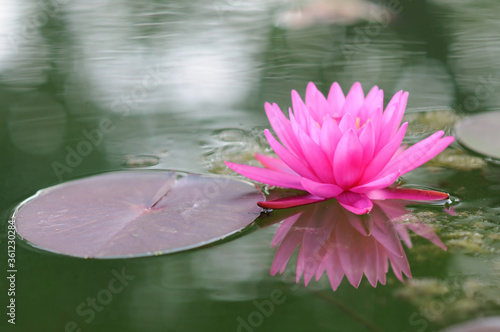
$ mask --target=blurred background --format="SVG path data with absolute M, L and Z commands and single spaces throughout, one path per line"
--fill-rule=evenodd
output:
M 493 0 L 317 0 L 303 1 L 287 0 L 127 1 L 109 0 L 0 0 L 0 174 L 2 189 L 0 196 L 1 255 L 6 262 L 6 224 L 15 206 L 42 188 L 91 174 L 128 168 L 174 169 L 188 172 L 232 174 L 223 167 L 223 159 L 251 163 L 253 152 L 269 152 L 261 130 L 269 126 L 263 108 L 264 101 L 277 102 L 284 111 L 291 105 L 290 92 L 294 88 L 303 96 L 309 80 L 326 94 L 332 82 L 338 81 L 346 93 L 355 80 L 361 82 L 366 93 L 375 84 L 384 90 L 386 102 L 400 89 L 410 92 L 408 111 L 416 128 L 406 139 L 410 143 L 442 127 L 450 134 L 455 121 L 462 116 L 500 109 L 500 2 Z M 365 280 L 358 290 L 346 283 L 333 293 L 325 277 L 307 288 L 293 289 L 294 278 L 270 277 L 269 270 L 274 252 L 269 246 L 275 225 L 214 247 L 168 256 L 141 259 L 98 261 L 52 255 L 20 244 L 17 249 L 17 326 L 6 325 L 7 331 L 173 331 L 309 330 L 314 331 L 434 331 L 467 319 L 500 314 L 498 295 L 500 269 L 499 218 L 500 171 L 456 145 L 446 158 L 413 173 L 404 180 L 450 192 L 456 199 L 458 216 L 451 216 L 436 208 L 420 208 L 422 218 L 439 226 L 444 243 L 452 249 L 445 253 L 432 249 L 425 243 L 408 253 L 416 284 L 400 284 L 392 275 L 386 287 L 372 288 Z M 88 323 L 77 311 L 78 305 L 107 285 L 114 272 L 124 269 L 135 279 Z M 247 318 L 256 308 L 252 301 L 268 299 L 273 289 L 282 289 L 287 300 L 257 327 L 240 327 L 238 317 Z

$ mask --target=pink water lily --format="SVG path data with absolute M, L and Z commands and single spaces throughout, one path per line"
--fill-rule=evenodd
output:
M 401 124 L 409 93 L 401 91 L 397 92 L 383 111 L 383 92 L 375 85 L 365 97 L 360 82 L 355 82 L 346 97 L 337 83 L 333 83 L 326 99 L 313 83 L 308 84 L 304 102 L 294 89 L 291 94 L 293 109 L 289 110 L 288 119 L 276 104 L 265 103 L 265 109 L 270 123 L 281 143 L 266 128 L 265 135 L 278 158 L 257 154 L 256 157 L 265 168 L 226 162 L 227 166 L 246 177 L 269 185 L 306 191 L 309 194 L 258 203 L 263 208 L 286 208 L 336 198 L 343 207 L 356 214 L 364 214 L 370 212 L 373 206 L 371 199 L 443 200 L 448 198 L 448 194 L 440 192 L 390 187 L 399 177 L 430 160 L 454 141 L 454 137 L 443 137 L 444 131 L 439 131 L 408 148 L 402 145 L 408 123 Z

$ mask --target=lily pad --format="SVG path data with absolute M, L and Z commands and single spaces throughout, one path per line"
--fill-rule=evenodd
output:
M 168 171 L 146 170 L 148 171 L 121 171 L 102 174 L 65 183 L 41 190 L 37 194 L 20 204 L 14 214 L 15 223 L 18 234 L 32 245 L 56 253 L 88 258 L 117 258 L 154 255 L 175 252 L 205 245 L 220 240 L 241 230 L 251 224 L 261 211 L 256 202 L 263 199 L 262 193 L 253 185 L 246 182 L 224 178 Z
M 469 149 L 479 154 L 496 159 L 500 159 L 500 112 L 488 112 L 463 118 L 456 126 L 455 129 L 456 136 L 460 143 Z

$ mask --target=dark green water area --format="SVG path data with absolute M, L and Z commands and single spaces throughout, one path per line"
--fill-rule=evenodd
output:
M 500 110 L 500 2 L 491 0 L 469 1 L 429 0 L 351 1 L 211 0 L 207 1 L 5 0 L 0 3 L 0 248 L 0 331 L 9 331 L 361 331 L 439 332 L 453 325 L 480 318 L 500 315 L 500 168 L 497 161 L 455 141 L 442 154 L 398 180 L 403 185 L 449 192 L 450 200 L 444 205 L 423 204 L 413 206 L 410 215 L 432 229 L 446 247 L 446 251 L 411 231 L 412 249 L 403 244 L 413 277 L 400 282 L 389 268 L 385 285 L 372 286 L 365 277 L 356 289 L 345 278 L 334 292 L 325 274 L 317 281 L 295 283 L 296 251 L 283 274 L 270 275 L 275 249 L 270 244 L 280 224 L 270 220 L 283 212 L 264 214 L 245 230 L 208 246 L 172 254 L 126 259 L 85 259 L 52 253 L 34 247 L 17 238 L 14 251 L 8 245 L 10 220 L 16 206 L 42 188 L 109 171 L 137 169 L 168 170 L 242 178 L 225 167 L 224 160 L 256 165 L 255 152 L 273 154 L 262 131 L 270 127 L 264 111 L 264 101 L 277 102 L 284 111 L 291 106 L 290 91 L 296 89 L 302 97 L 310 80 L 325 94 L 335 80 L 346 92 L 355 81 L 360 81 L 366 94 L 374 84 L 384 90 L 385 105 L 399 89 L 410 92 L 405 120 L 410 122 L 404 142 L 412 144 L 440 129 L 453 136 L 456 124 L 466 117 Z M 500 123 L 486 127 L 488 138 L 496 128 L 497 149 L 500 144 Z M 15 325 L 9 315 L 12 298 L 15 302 Z

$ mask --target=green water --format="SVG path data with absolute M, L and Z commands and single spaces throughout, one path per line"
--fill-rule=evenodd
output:
M 329 15 L 326 22 L 298 28 L 299 23 L 284 20 L 285 12 L 297 10 L 300 3 L 279 1 L 151 1 L 136 3 L 129 1 L 55 2 L 5 2 L 0 33 L 0 168 L 2 188 L 0 199 L 1 317 L 1 331 L 221 331 L 435 331 L 469 319 L 500 314 L 500 169 L 454 144 L 445 153 L 425 166 L 406 175 L 402 181 L 451 193 L 457 216 L 446 215 L 441 206 L 420 206 L 414 211 L 423 222 L 433 226 L 449 250 L 444 251 L 415 236 L 413 249 L 406 250 L 414 279 L 401 284 L 390 271 L 387 284 L 372 288 L 365 278 L 357 290 L 345 280 L 334 293 L 325 277 L 297 287 L 291 265 L 283 276 L 269 274 L 275 250 L 269 246 L 278 225 L 262 228 L 256 227 L 231 241 L 179 254 L 127 260 L 85 260 L 47 253 L 18 242 L 16 249 L 16 325 L 7 323 L 7 226 L 13 207 L 42 188 L 87 175 L 133 167 L 234 175 L 223 168 L 223 160 L 250 162 L 254 152 L 270 152 L 261 130 L 269 126 L 262 106 L 265 101 L 277 102 L 285 110 L 290 104 L 290 89 L 296 89 L 303 96 L 308 81 L 313 81 L 324 93 L 335 80 L 346 90 L 355 81 L 361 81 L 366 92 L 374 84 L 385 90 L 386 103 L 398 89 L 410 91 L 407 142 L 412 143 L 443 127 L 451 134 L 454 123 L 463 115 L 498 109 L 500 50 L 496 14 L 499 4 L 494 1 L 461 2 L 441 1 L 390 1 L 395 16 L 389 24 L 361 3 L 357 11 L 345 10 L 340 16 Z M 338 11 L 347 5 L 341 1 L 333 1 Z M 35 28 L 27 28 L 33 19 Z

